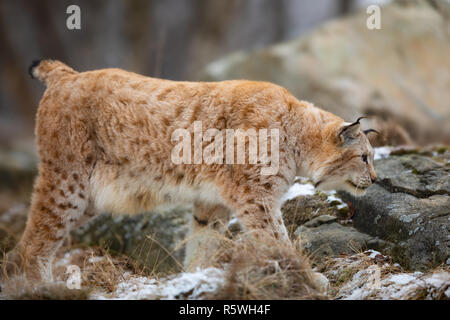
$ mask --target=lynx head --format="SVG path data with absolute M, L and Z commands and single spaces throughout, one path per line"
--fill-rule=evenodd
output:
M 361 117 L 353 123 L 341 123 L 333 128 L 324 140 L 323 151 L 321 155 L 322 160 L 316 169 L 313 179 L 316 187 L 323 190 L 343 190 L 351 193 L 357 196 L 363 195 L 368 187 L 375 182 L 377 178 L 373 164 L 374 158 L 374 151 L 367 137 L 370 132 L 377 132 L 372 129 L 361 131 L 359 121 L 365 117 Z

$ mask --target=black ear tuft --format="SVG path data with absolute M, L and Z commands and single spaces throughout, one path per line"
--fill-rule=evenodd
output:
M 360 129 L 360 120 L 364 119 L 368 119 L 364 115 L 363 117 L 359 117 L 356 121 L 342 128 L 340 132 L 339 131 L 339 136 L 342 142 L 346 143 L 354 139 Z
M 375 134 L 380 134 L 377 130 L 373 129 L 367 129 L 369 130 L 365 130 L 362 132 L 366 135 L 372 132 L 377 133 Z
M 355 121 L 355 122 L 350 125 L 350 126 L 355 125 L 360 123 L 360 120 L 364 119 L 368 119 L 368 117 L 364 116 L 360 117 Z
M 38 60 L 34 60 L 30 66 L 29 65 L 28 72 L 29 74 L 32 79 L 35 79 L 35 76 L 33 74 L 34 69 L 41 63 L 42 59 Z

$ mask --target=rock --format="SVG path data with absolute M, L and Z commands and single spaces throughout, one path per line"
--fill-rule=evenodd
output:
M 368 248 L 379 250 L 386 247 L 387 243 L 374 238 L 358 231 L 354 228 L 350 226 L 344 226 L 336 222 L 332 219 L 322 218 L 325 216 L 321 216 L 312 220 L 306 224 L 297 228 L 294 234 L 295 237 L 299 237 L 303 247 L 315 257 L 319 259 L 327 257 L 335 257 L 341 254 L 350 254 Z
M 301 243 L 304 248 L 318 258 L 330 257 L 337 256 L 342 253 L 352 253 L 356 250 L 360 250 L 365 248 L 369 248 L 378 250 L 387 246 L 387 242 L 370 236 L 360 232 L 350 226 L 344 226 L 336 222 L 348 222 L 349 209 L 347 205 L 342 203 L 333 193 L 326 193 L 316 190 L 313 194 L 301 195 L 286 201 L 282 207 L 283 216 L 284 222 L 292 239 L 300 237 Z
M 450 168 L 448 162 L 437 162 L 426 156 L 413 154 L 399 155 L 375 161 L 375 167 L 378 177 L 377 183 L 369 188 L 363 197 L 355 198 L 347 193 L 340 193 L 343 199 L 351 202 L 355 212 L 353 218 L 354 227 L 360 231 L 396 244 L 389 253 L 396 261 L 406 268 L 423 270 L 444 263 L 449 258 L 450 240 L 450 182 L 449 178 Z
M 319 225 L 331 223 L 336 221 L 337 219 L 337 217 L 328 215 L 322 215 L 304 224 L 304 226 L 309 228 L 314 227 L 318 227 Z
M 378 30 L 369 30 L 366 26 L 367 13 L 363 11 L 342 19 L 332 21 L 301 38 L 260 50 L 234 53 L 206 66 L 204 80 L 244 79 L 270 81 L 285 87 L 300 99 L 307 100 L 350 121 L 361 115 L 375 115 L 372 125 L 383 134 L 378 138 L 373 134 L 373 142 L 377 144 L 399 145 L 412 142 L 425 143 L 433 141 L 450 142 L 448 103 L 450 99 L 450 60 L 448 56 L 450 41 L 448 3 L 442 0 L 433 5 L 428 1 L 397 1 L 381 8 L 382 28 Z
M 188 222 L 190 221 L 191 209 L 179 207 L 176 209 L 160 213 L 150 213 L 133 216 L 123 216 L 115 217 L 105 214 L 98 217 L 93 222 L 82 228 L 73 232 L 71 236 L 73 241 L 91 246 L 96 245 L 109 249 L 116 253 L 123 253 L 135 260 L 138 264 L 147 268 L 151 271 L 166 273 L 181 271 L 184 257 L 184 246 L 178 247 L 188 231 Z
M 412 195 L 418 198 L 426 198 L 435 195 L 450 195 L 450 182 L 448 175 L 450 169 L 445 167 L 429 158 L 418 155 L 412 154 L 401 157 L 394 157 L 388 158 L 383 161 L 378 163 L 377 168 L 379 183 L 382 187 L 396 193 L 400 192 Z
M 281 209 L 283 214 L 283 219 L 289 234 L 293 234 L 296 229 L 301 225 L 307 223 L 313 219 L 319 217 L 317 221 L 321 221 L 321 219 L 329 219 L 334 220 L 337 218 L 344 219 L 348 214 L 348 206 L 343 206 L 341 202 L 334 200 L 330 200 L 330 198 L 327 194 L 317 191 L 312 195 L 299 196 L 284 203 Z M 327 216 L 323 218 L 319 218 L 322 216 Z
M 0 191 L 6 190 L 10 192 L 25 192 L 30 193 L 33 181 L 37 174 L 37 158 L 34 152 L 28 148 L 18 146 L 9 148 L 2 146 L 0 149 Z

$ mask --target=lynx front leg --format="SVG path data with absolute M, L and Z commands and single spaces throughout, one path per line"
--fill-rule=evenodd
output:
M 234 209 L 237 218 L 244 227 L 246 232 L 254 233 L 257 238 L 262 232 L 276 239 L 290 243 L 287 231 L 282 218 L 282 214 L 280 208 L 280 198 L 284 191 L 287 190 L 287 184 L 278 177 L 264 178 L 258 177 L 252 180 L 247 180 L 243 183 L 229 187 L 223 190 L 224 199 L 228 202 L 228 206 Z
M 240 223 L 245 227 L 245 231 L 254 232 L 257 237 L 259 233 L 263 232 L 276 239 L 290 243 L 287 231 L 282 219 L 281 210 L 272 203 L 262 200 L 261 201 L 255 200 L 255 203 L 247 204 L 249 203 L 244 204 L 237 210 L 236 215 Z
M 221 240 L 221 236 L 225 230 L 227 224 L 230 219 L 231 213 L 229 209 L 221 205 L 211 205 L 195 203 L 188 238 L 187 236 L 186 252 L 184 264 L 186 270 L 191 271 L 198 267 L 206 267 L 210 265 L 212 261 L 211 257 L 214 255 L 215 251 L 219 248 Z

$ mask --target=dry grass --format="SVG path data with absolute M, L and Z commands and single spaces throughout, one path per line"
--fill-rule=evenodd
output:
M 247 300 L 260 299 L 264 300 L 273 299 L 325 299 L 314 282 L 312 271 L 307 258 L 301 251 L 289 245 L 260 234 L 258 238 L 246 235 L 235 241 L 230 240 L 224 241 L 225 245 L 221 248 L 216 256 L 219 258 L 216 263 L 220 265 L 226 264 L 226 280 L 223 289 L 206 298 L 213 299 L 238 299 Z
M 114 291 L 118 283 L 124 280 L 124 273 L 142 274 L 128 258 L 123 256 L 111 256 L 108 252 L 103 249 L 97 248 L 64 248 L 59 251 L 55 261 L 53 272 L 55 282 L 51 284 L 41 284 L 37 285 L 30 283 L 22 276 L 17 276 L 10 278 L 3 282 L 1 290 L 1 298 L 8 299 L 49 299 L 54 300 L 65 299 L 88 299 L 91 291 L 98 290 L 109 292 Z M 69 289 L 66 284 L 69 277 L 67 266 L 74 265 L 79 267 L 81 271 L 81 290 Z
M 261 235 L 257 238 L 244 234 L 236 240 L 223 236 L 217 236 L 221 244 L 214 254 L 208 254 L 210 264 L 221 269 L 225 267 L 226 273 L 225 285 L 216 292 L 204 297 L 208 299 L 321 299 L 327 298 L 317 289 L 312 277 L 312 271 L 307 258 L 301 251 L 268 237 Z M 8 299 L 88 299 L 91 292 L 98 291 L 109 293 L 114 292 L 118 284 L 124 280 L 127 273 L 134 276 L 144 276 L 157 279 L 159 275 L 154 273 L 150 270 L 141 268 L 124 256 L 112 256 L 106 251 L 102 249 L 82 248 L 63 248 L 59 253 L 56 259 L 54 268 L 55 284 L 35 286 L 28 284 L 21 276 L 10 280 L 2 289 L 2 297 Z M 70 265 L 77 265 L 82 271 L 82 290 L 71 290 L 67 288 L 66 283 L 68 276 L 65 269 Z
M 316 269 L 326 275 L 330 282 L 329 296 L 334 299 L 341 299 L 356 290 L 363 289 L 366 293 L 365 299 L 391 299 L 390 295 L 397 299 L 419 300 L 432 298 L 433 300 L 448 299 L 445 294 L 447 288 L 445 285 L 439 288 L 428 286 L 421 280 L 440 273 L 448 273 L 450 268 L 446 267 L 439 267 L 418 275 L 404 270 L 398 265 L 392 263 L 392 259 L 388 256 L 377 254 L 370 256 L 368 251 L 364 252 L 360 252 L 350 255 L 342 255 L 339 257 L 329 258 L 323 261 Z M 402 286 L 392 284 L 392 289 L 389 280 L 393 275 L 400 275 L 415 276 L 418 280 L 415 282 L 421 284 L 404 291 L 402 294 L 395 295 L 401 288 L 405 289 L 412 284 L 409 283 Z M 372 273 L 368 271 L 375 266 L 380 271 L 379 278 L 381 285 L 380 289 L 376 290 L 367 287 L 368 275 Z M 358 272 L 360 276 L 355 276 Z
M 83 300 L 88 299 L 90 292 L 89 288 L 83 288 L 79 290 L 74 289 L 70 289 L 63 283 L 58 283 L 35 285 L 29 283 L 22 277 L 16 277 L 1 285 L 0 299 L 15 300 Z
M 340 299 L 343 293 L 348 294 L 346 286 L 354 281 L 356 273 L 366 270 L 377 264 L 381 272 L 381 280 L 386 279 L 393 275 L 405 273 L 398 265 L 393 265 L 390 257 L 379 254 L 369 256 L 367 251 L 324 260 L 316 266 L 317 270 L 324 273 L 330 281 L 328 296 L 322 293 L 315 282 L 309 259 L 301 250 L 300 243 L 296 243 L 296 248 L 260 234 L 256 237 L 250 234 L 228 235 L 228 237 L 217 234 L 216 242 L 221 244 L 215 252 L 200 251 L 208 258 L 209 266 L 217 267 L 225 270 L 225 283 L 214 292 L 205 294 L 204 299 L 262 300 L 277 299 Z M 109 293 L 113 294 L 119 284 L 131 276 L 140 276 L 158 280 L 162 275 L 155 273 L 147 268 L 142 268 L 125 256 L 112 256 L 109 252 L 99 248 L 66 248 L 61 249 L 56 259 L 54 269 L 55 283 L 36 286 L 29 285 L 22 277 L 17 277 L 7 282 L 1 289 L 0 298 L 7 299 L 88 299 L 93 292 Z M 82 272 L 82 290 L 67 289 L 66 283 L 68 276 L 66 268 L 70 265 L 77 265 Z M 430 297 L 430 290 L 424 287 L 408 293 L 407 299 L 424 299 Z M 446 299 L 445 289 L 432 291 L 433 299 Z M 448 267 L 433 270 L 423 276 L 441 271 L 449 271 Z M 376 299 L 381 298 L 375 290 L 367 299 Z
M 370 267 L 375 265 L 380 267 L 382 277 L 388 275 L 402 272 L 401 268 L 392 264 L 390 257 L 381 255 L 371 258 L 361 250 L 355 250 L 355 254 L 351 255 L 343 254 L 338 258 L 334 257 L 327 258 L 317 265 L 317 270 L 324 273 L 330 281 L 330 287 L 329 292 L 330 296 L 334 296 L 338 292 L 340 288 L 353 278 L 354 275 L 359 271 L 367 269 Z

